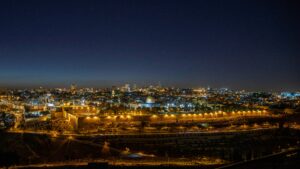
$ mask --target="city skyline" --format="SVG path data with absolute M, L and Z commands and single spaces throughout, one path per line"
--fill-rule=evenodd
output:
M 200 89 L 209 90 L 226 90 L 238 92 L 242 91 L 243 92 L 247 92 L 254 93 L 258 92 L 267 93 L 299 93 L 299 90 L 265 90 L 261 89 L 257 90 L 246 89 L 241 87 L 242 88 L 232 88 L 225 86 L 212 86 L 208 85 L 206 86 L 202 85 L 194 86 L 185 86 L 167 85 L 155 83 L 145 83 L 141 84 L 133 83 L 124 83 L 118 82 L 120 83 L 113 82 L 115 83 L 110 83 L 106 85 L 97 84 L 91 85 L 80 84 L 74 83 L 65 84 L 57 85 L 59 84 L 45 85 L 26 85 L 18 86 L 10 85 L 9 87 L 5 86 L 0 86 L 0 91 L 21 90 L 32 90 L 41 89 L 52 90 L 57 89 L 66 90 L 72 88 L 72 86 L 74 86 L 78 89 L 92 89 L 97 90 L 118 89 L 118 90 L 124 88 L 124 86 L 129 85 L 130 89 L 134 88 L 140 90 L 148 88 L 156 88 L 158 87 L 162 89 L 191 89 L 196 90 Z M 134 91 L 130 91 L 128 92 L 132 92 Z
M 238 168 L 247 169 L 276 169 L 299 168 L 300 156 L 300 1 L 288 0 L 114 0 L 0 0 L 0 168 L 19 169 L 45 168 L 54 169 L 66 168 L 75 169 L 132 169 L 136 168 L 147 169 L 151 168 L 162 169 L 234 169 Z
M 251 91 L 299 91 L 300 82 L 299 53 L 299 12 L 297 8 L 297 2 L 287 1 L 225 1 L 188 1 L 131 1 L 127 2 L 117 1 L 72 1 L 72 3 L 65 1 L 0 1 L 0 19 L 1 23 L 0 32 L 0 87 L 3 88 L 68 87 L 72 82 L 84 87 L 107 87 L 129 83 L 135 83 L 141 86 L 155 84 L 159 81 L 165 86 L 186 87 L 205 87 L 210 86 L 216 88 L 226 87 L 238 90 L 244 89 Z

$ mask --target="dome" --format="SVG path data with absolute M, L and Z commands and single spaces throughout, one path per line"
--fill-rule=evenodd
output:
M 155 103 L 155 99 L 153 97 L 149 96 L 146 98 L 146 102 L 147 104 L 151 104 Z

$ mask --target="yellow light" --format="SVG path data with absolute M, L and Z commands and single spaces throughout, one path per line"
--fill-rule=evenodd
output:
M 52 137 L 57 137 L 57 133 L 55 132 L 56 133 L 52 133 Z
M 91 119 L 89 116 L 85 118 L 88 120 Z
M 171 117 L 175 117 L 174 114 L 171 114 Z
M 111 119 L 111 116 L 107 116 L 107 119 Z
M 131 119 L 131 116 L 129 115 L 125 116 L 129 119 Z
M 157 115 L 152 115 L 152 118 L 157 118 Z
M 185 115 L 187 114 L 182 114 L 183 117 L 187 116 Z
M 100 118 L 96 116 L 94 116 L 94 117 L 92 118 L 96 120 Z

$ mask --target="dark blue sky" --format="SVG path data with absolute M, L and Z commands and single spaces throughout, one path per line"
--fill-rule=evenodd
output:
M 0 87 L 33 87 L 38 86 L 57 87 L 68 86 L 72 83 L 76 83 L 80 86 L 102 87 L 127 83 L 135 83 L 139 85 L 156 84 L 160 81 L 164 85 L 186 87 L 210 86 L 215 87 L 227 87 L 235 89 L 260 90 L 300 90 L 300 48 L 300 21 L 299 3 L 295 1 L 260 0 L 242 1 L 221 0 L 217 1 L 184 0 L 180 1 L 172 0 L 124 0 L 116 1 L 112 0 L 100 1 L 84 0 L 80 1 L 72 0 L 1 0 L 0 8 Z

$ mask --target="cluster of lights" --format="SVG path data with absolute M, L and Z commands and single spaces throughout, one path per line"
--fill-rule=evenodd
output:
M 87 116 L 86 119 L 89 120 L 93 120 L 91 119 L 95 120 L 99 120 L 100 118 L 97 116 L 92 116 L 94 117 Z
M 167 115 L 169 114 L 165 114 L 164 117 L 167 118 L 175 118 L 175 115 L 173 114 Z
M 130 115 L 125 115 L 127 116 L 123 115 L 120 115 L 119 118 L 122 119 L 130 119 L 133 117 Z M 111 120 L 111 119 L 115 119 L 119 116 L 107 116 L 106 119 Z
M 261 115 L 266 113 L 266 111 L 264 110 L 254 110 L 252 111 L 239 111 L 235 112 L 235 111 L 230 112 L 226 112 L 220 111 L 208 113 L 192 114 L 190 113 L 186 114 L 182 114 L 180 115 L 184 118 L 195 117 L 209 117 L 226 116 L 231 115 L 235 116 L 236 115 L 244 115 L 242 116 L 249 115 Z M 166 114 L 162 117 L 167 118 L 173 118 L 176 116 L 173 114 Z M 151 118 L 157 118 L 157 115 L 152 115 Z
M 266 113 L 266 111 L 264 110 L 255 110 L 251 111 L 237 111 L 227 112 L 219 111 L 207 113 L 198 113 L 200 114 L 192 113 L 185 113 L 180 115 L 170 114 L 166 114 L 162 116 L 162 118 L 167 119 L 173 119 L 179 116 L 183 117 L 184 118 L 196 118 L 201 117 L 199 118 L 216 117 L 224 117 L 229 115 L 232 116 L 238 116 L 257 115 L 261 115 Z M 132 116 L 128 114 L 127 115 L 111 116 L 110 115 L 105 117 L 105 119 L 110 120 L 116 120 L 119 116 L 119 119 L 125 120 L 129 120 L 132 119 Z M 88 120 L 94 119 L 92 120 L 98 120 L 101 119 L 97 116 L 92 116 L 94 117 L 89 116 L 85 118 Z M 159 116 L 154 114 L 149 118 L 153 119 L 157 119 Z
M 96 107 L 87 107 L 79 106 L 75 106 L 74 109 L 77 110 L 85 110 L 83 109 L 92 110 L 96 110 Z

